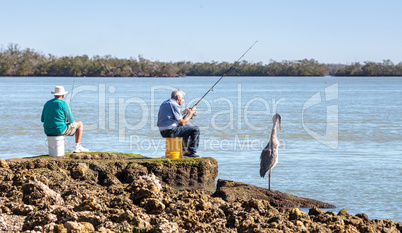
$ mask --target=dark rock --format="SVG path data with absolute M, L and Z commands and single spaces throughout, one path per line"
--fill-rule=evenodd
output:
M 53 226 L 53 230 L 48 232 L 52 232 L 53 231 L 55 233 L 67 233 L 67 229 L 65 228 L 63 224 L 56 224 Z
M 134 162 L 130 162 L 119 174 L 120 180 L 127 183 L 131 183 L 136 180 L 139 176 L 146 175 L 148 174 L 148 169 L 140 164 Z
M 47 224 L 56 222 L 57 220 L 57 216 L 53 214 L 52 215 L 49 211 L 41 210 L 40 211 L 32 212 L 29 214 L 25 220 L 23 227 L 23 230 L 32 230 L 37 226 L 43 226 Z
M 107 219 L 102 213 L 89 211 L 79 211 L 81 212 L 77 212 L 78 222 L 88 222 L 95 226 L 101 225 L 107 221 Z
M 2 159 L 0 159 L 0 168 L 9 168 L 8 163 L 7 164 L 6 160 Z
M 131 214 L 132 222 L 134 222 L 136 227 L 135 228 L 136 232 L 146 232 L 151 230 L 152 228 L 151 221 L 151 217 L 147 214 L 144 213 L 140 211 L 135 211 L 132 216 Z
M 97 174 L 98 178 L 98 182 L 100 185 L 107 186 L 117 185 L 121 184 L 120 180 L 116 177 L 116 175 L 118 167 L 111 163 L 106 164 L 93 162 L 90 166 L 91 169 Z M 120 165 L 120 169 L 122 169 Z
M 260 215 L 268 217 L 274 216 L 278 214 L 279 214 L 278 210 L 271 206 L 269 202 L 265 200 L 255 199 L 250 199 L 252 200 L 245 201 L 243 202 L 242 207 L 246 209 L 248 211 L 250 211 L 250 209 L 254 209 L 258 211 Z
M 61 195 L 52 190 L 46 185 L 39 181 L 34 181 L 36 182 L 29 183 L 22 186 L 23 198 L 24 199 L 22 199 L 25 204 L 41 206 L 46 205 L 60 205 L 64 203 L 64 201 L 61 197 Z
M 115 197 L 108 203 L 110 208 L 115 208 L 132 209 L 130 208 L 134 205 L 133 204 L 132 200 L 125 196 L 118 196 L 116 197 Z
M 71 177 L 75 179 L 79 179 L 82 180 L 86 178 L 89 174 L 89 170 L 88 166 L 84 163 L 78 163 L 71 171 Z
M 205 211 L 209 209 L 210 208 L 210 204 L 204 200 L 203 199 L 199 199 L 201 200 L 197 201 L 195 207 L 197 211 Z
M 4 214 L 2 213 L 7 214 L 9 215 L 13 213 L 12 212 L 8 207 L 3 205 L 4 204 L 0 204 L 0 214 Z
M 141 201 L 140 206 L 144 208 L 148 214 L 159 214 L 163 213 L 165 209 L 165 205 L 159 200 L 155 198 L 146 198 Z
M 113 174 L 109 173 L 107 173 L 102 176 L 103 179 L 100 179 L 99 182 L 101 185 L 106 186 L 110 186 L 114 185 L 114 186 L 122 184 L 118 178 Z
M 11 204 L 9 207 L 13 214 L 18 215 L 25 215 L 25 216 L 34 211 L 34 207 L 30 205 L 22 204 Z
M 349 214 L 346 209 L 341 209 L 338 214 L 338 216 L 340 216 L 344 218 L 345 219 L 349 218 L 350 215 Z
M 344 225 L 344 221 L 342 217 L 334 215 L 330 213 L 326 212 L 326 213 L 316 216 L 313 219 L 314 222 L 318 222 L 327 224 L 332 225 L 338 225 L 342 226 Z
M 132 199 L 134 203 L 139 204 L 142 200 L 143 199 L 147 198 L 160 197 L 160 192 L 161 194 L 162 187 L 155 175 L 152 174 L 150 175 L 141 176 L 131 184 L 131 199 Z
M 358 217 L 362 219 L 362 220 L 366 222 L 370 220 L 369 219 L 367 215 L 363 213 L 359 213 L 361 214 L 356 214 L 356 217 Z
M 179 232 L 179 227 L 177 223 L 170 221 L 165 218 L 161 217 L 160 217 L 153 220 L 152 225 L 154 225 L 152 232 L 159 233 L 172 233 Z
M 12 181 L 14 176 L 13 171 L 11 169 L 5 168 L 0 168 L 0 182 L 7 181 Z
M 219 197 L 225 200 L 230 202 L 242 200 L 249 200 L 253 198 L 256 199 L 267 200 L 271 206 L 278 208 L 307 208 L 317 206 L 320 208 L 336 208 L 332 204 L 325 203 L 311 199 L 299 197 L 292 195 L 266 189 L 251 185 L 233 181 L 219 179 L 217 183 L 217 187 L 216 191 L 212 196 Z
M 315 206 L 310 209 L 308 214 L 311 215 L 318 216 L 316 215 L 324 214 L 324 211 L 320 210 L 317 206 Z
M 67 230 L 67 232 L 70 232 L 91 233 L 95 232 L 95 230 L 92 224 L 87 222 L 77 222 L 69 221 L 65 223 L 64 222 L 64 226 Z
M 3 196 L 9 196 L 10 192 L 13 188 L 13 182 L 11 181 L 0 181 L 0 192 L 2 195 Z
M 63 223 L 67 221 L 76 221 L 78 220 L 78 216 L 77 215 L 73 210 L 63 206 L 57 206 L 52 212 L 53 215 L 54 213 L 57 217 L 57 222 L 55 223 Z
M 301 220 L 303 218 L 308 218 L 308 215 L 305 213 L 301 211 L 297 208 L 292 208 L 289 212 L 289 220 Z
M 78 188 L 74 188 L 70 187 L 61 195 L 65 203 L 69 203 L 71 205 L 75 206 L 80 205 L 83 199 L 84 199 L 84 195 L 80 189 Z M 68 187 L 67 185 L 66 187 Z
M 100 204 L 94 199 L 91 198 L 91 199 L 84 200 L 81 204 L 74 209 L 76 211 L 99 211 L 101 208 Z
M 54 171 L 55 170 L 59 170 L 59 168 L 56 162 L 54 161 L 49 161 L 47 164 L 47 168 L 50 170 Z
M 125 185 L 121 184 L 116 184 L 118 185 L 113 185 L 107 186 L 107 191 L 112 194 L 117 195 L 121 195 L 125 193 Z
M 347 225 L 360 226 L 364 224 L 364 220 L 363 220 L 360 218 L 356 216 L 350 215 L 346 218 L 347 217 L 343 217 L 343 218 L 345 225 Z
M 402 232 L 402 223 L 401 222 L 397 222 L 396 224 L 396 228 L 401 232 Z

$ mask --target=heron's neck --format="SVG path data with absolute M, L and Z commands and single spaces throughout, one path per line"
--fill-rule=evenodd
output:
M 272 128 L 271 139 L 277 138 L 277 121 L 275 121 Z

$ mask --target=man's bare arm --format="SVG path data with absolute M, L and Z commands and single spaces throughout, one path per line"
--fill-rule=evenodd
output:
M 192 108 L 188 108 L 182 112 L 189 112 L 189 113 L 184 119 L 180 120 L 177 121 L 181 127 L 182 126 L 183 126 L 187 124 L 188 122 L 193 116 L 195 112 L 196 107 L 195 106 Z

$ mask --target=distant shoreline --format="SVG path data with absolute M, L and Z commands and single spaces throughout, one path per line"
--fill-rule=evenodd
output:
M 209 76 L 178 76 L 166 77 L 154 76 L 150 77 L 136 76 L 123 77 L 119 76 L 17 76 L 19 75 L 11 76 L 1 76 L 0 74 L 0 78 L 47 78 L 45 77 L 52 78 L 177 78 L 198 77 L 222 77 L 213 75 Z M 401 77 L 402 79 L 402 75 L 386 76 L 336 76 L 332 75 L 320 76 L 240 76 L 242 75 L 236 76 L 228 75 L 227 77 L 261 77 L 261 78 L 268 77 L 275 77 L 279 78 L 284 77 L 282 78 L 289 77 L 297 78 L 302 77 L 319 77 L 323 78 L 346 77 L 376 77 L 380 78 L 397 77 Z
M 237 62 L 193 62 L 189 61 L 169 62 L 153 61 L 146 59 L 141 56 L 137 58 L 123 59 L 116 58 L 109 55 L 105 56 L 96 56 L 90 57 L 87 55 L 57 57 L 51 54 L 45 55 L 29 48 L 22 50 L 17 44 L 10 44 L 7 49 L 0 49 L 0 76 L 21 77 L 93 77 L 174 77 L 197 76 L 221 76 L 225 75 L 230 76 L 302 76 L 374 76 L 402 76 L 402 62 L 395 64 L 389 60 L 385 60 L 381 63 L 367 61 L 362 64 L 358 62 L 349 65 L 343 64 L 328 64 L 320 63 L 314 59 L 306 59 L 291 61 L 270 61 L 269 65 L 261 62 L 251 63 L 244 60 Z

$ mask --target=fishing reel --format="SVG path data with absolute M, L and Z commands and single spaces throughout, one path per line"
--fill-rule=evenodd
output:
M 187 117 L 189 114 L 188 112 L 187 112 L 183 114 L 183 119 Z M 194 112 L 193 117 L 192 115 L 191 119 L 197 115 L 197 112 Z

